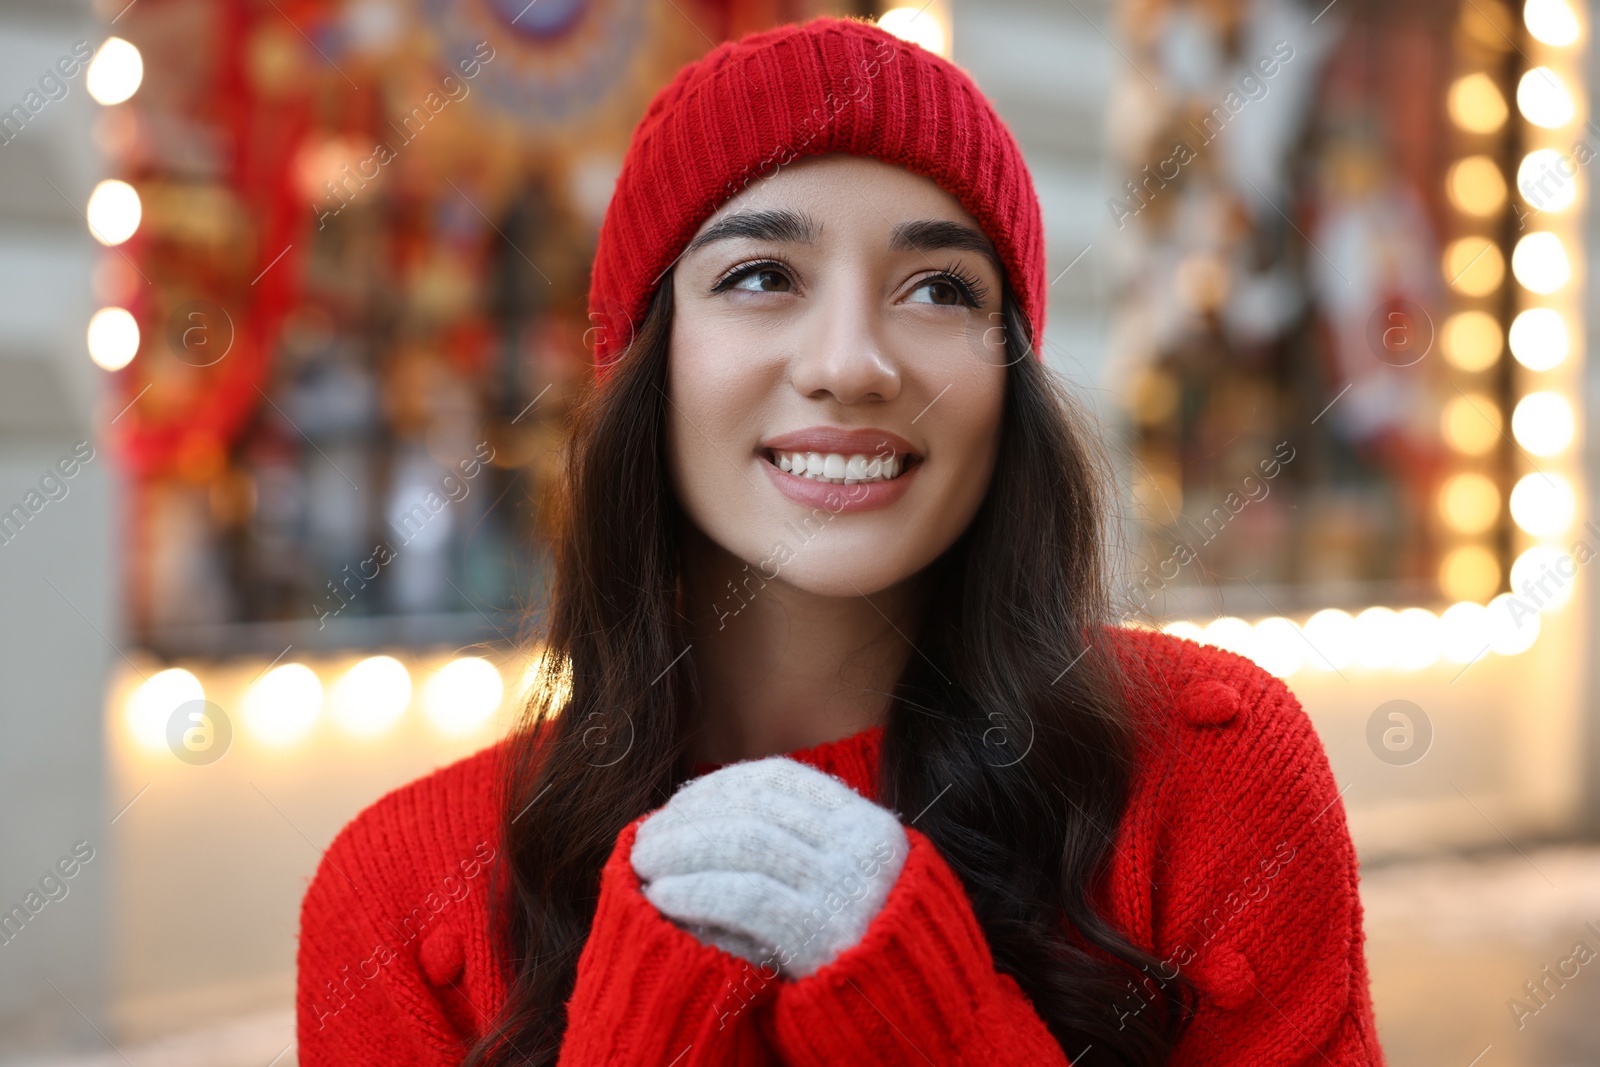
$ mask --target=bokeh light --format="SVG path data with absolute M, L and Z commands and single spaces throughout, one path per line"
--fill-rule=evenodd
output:
M 1246 621 L 1236 616 L 1223 616 L 1213 620 L 1205 626 L 1202 642 L 1253 659 L 1255 650 L 1255 629 Z
M 1491 600 L 1487 607 L 1490 648 L 1497 654 L 1505 656 L 1517 655 L 1531 647 L 1538 638 L 1542 622 L 1542 616 L 1524 600 L 1510 593 L 1502 593 Z
M 1305 659 L 1308 667 L 1327 670 L 1339 670 L 1353 664 L 1359 647 L 1357 623 L 1348 612 L 1335 608 L 1327 608 L 1314 613 L 1306 622 L 1303 631 L 1314 652 Z
M 1463 472 L 1448 478 L 1441 488 L 1439 495 L 1439 509 L 1441 516 L 1454 531 L 1465 534 L 1480 534 L 1493 526 L 1499 514 L 1501 499 L 1499 490 L 1491 479 L 1477 472 Z
M 1441 336 L 1444 353 L 1448 361 L 1458 369 L 1469 372 L 1485 370 L 1498 360 L 1503 346 L 1504 337 L 1498 320 L 1486 312 L 1471 309 L 1451 316 L 1445 322 Z
M 137 191 L 129 184 L 120 180 L 110 179 L 98 183 L 91 194 L 86 207 L 86 216 L 91 234 L 101 243 L 108 246 L 120 245 L 130 238 L 137 230 L 142 218 L 142 206 Z
M 1520 528 L 1537 537 L 1555 536 L 1567 530 L 1576 517 L 1576 500 L 1570 483 L 1559 474 L 1536 472 L 1522 477 L 1513 489 L 1510 499 L 1512 517 Z
M 1449 550 L 1441 563 L 1439 578 L 1441 587 L 1448 598 L 1467 601 L 1482 601 L 1487 599 L 1498 586 L 1502 572 L 1497 557 L 1487 548 L 1478 544 L 1463 544 Z
M 1565 47 L 1576 43 L 1581 33 L 1581 27 L 1578 17 L 1569 0 L 1527 0 L 1524 9 L 1524 21 L 1530 33 L 1542 43 L 1556 47 Z
M 245 693 L 241 710 L 244 724 L 252 736 L 264 744 L 275 747 L 285 746 L 301 739 L 310 731 L 321 711 L 323 696 L 322 686 L 315 672 L 303 664 L 287 663 L 273 668 L 252 684 Z
M 1488 217 L 1500 211 L 1506 203 L 1507 187 L 1499 166 L 1487 156 L 1477 155 L 1459 161 L 1452 166 L 1447 176 L 1446 188 L 1451 201 L 1461 212 L 1482 217 Z
M 1569 354 L 1570 344 L 1566 321 L 1557 311 L 1547 308 L 1530 308 L 1519 313 L 1512 324 L 1509 338 L 1511 351 L 1516 360 L 1528 369 L 1538 371 L 1549 370 L 1560 364 Z
M 1575 115 L 1575 105 L 1565 82 L 1550 68 L 1541 66 L 1528 70 L 1520 79 L 1517 91 L 1517 102 L 1519 110 L 1526 119 L 1535 125 L 1549 129 L 1561 128 L 1571 123 Z
M 422 691 L 423 710 L 430 721 L 442 732 L 452 735 L 470 734 L 481 728 L 500 706 L 504 694 L 503 681 L 497 669 L 486 660 L 479 657 L 462 657 L 449 662 L 428 680 Z
M 136 46 L 121 38 L 112 36 L 104 42 L 91 60 L 85 76 L 85 85 L 90 96 L 98 103 L 109 106 L 123 102 L 132 97 L 142 82 L 144 70 L 142 57 Z
M 90 320 L 87 331 L 87 347 L 91 360 L 98 366 L 109 371 L 116 371 L 126 366 L 136 356 L 140 342 L 140 332 L 136 321 L 130 312 L 122 308 L 109 307 L 98 310 Z
M 138 746 L 152 753 L 166 748 L 166 729 L 168 720 L 174 711 L 183 704 L 205 699 L 203 685 L 194 674 L 183 668 L 168 668 L 148 677 L 134 692 L 127 706 L 126 725 L 131 736 Z
M 1544 295 L 1551 294 L 1563 287 L 1571 278 L 1571 267 L 1565 246 L 1556 234 L 1548 232 L 1529 233 L 1519 240 L 1513 252 L 1512 263 L 1513 271 L 1519 283 L 1529 290 Z
M 1563 551 L 1548 545 L 1535 545 L 1521 553 L 1511 567 L 1510 580 L 1512 591 L 1543 611 L 1564 605 L 1570 600 L 1576 580 L 1577 562 Z
M 1186 639 L 1204 643 L 1204 632 L 1203 628 L 1192 622 L 1185 620 L 1177 620 L 1161 626 L 1162 632 Z
M 1578 189 L 1576 168 L 1569 158 L 1552 148 L 1541 148 L 1529 153 L 1518 167 L 1517 186 L 1524 199 L 1531 205 L 1541 211 L 1554 213 L 1566 210 L 1576 201 Z
M 1492 398 L 1484 394 L 1473 393 L 1455 396 L 1446 402 L 1441 419 L 1442 434 L 1450 447 L 1467 456 L 1481 456 L 1492 450 L 1501 439 L 1502 421 L 1499 409 Z
M 1485 296 L 1497 290 L 1504 279 L 1505 263 L 1499 247 L 1486 236 L 1469 236 L 1454 241 L 1446 249 L 1442 263 L 1443 276 L 1453 288 L 1467 296 Z
M 1566 397 L 1554 392 L 1542 391 L 1528 394 L 1517 404 L 1512 417 L 1513 435 L 1517 443 L 1536 456 L 1553 456 L 1565 451 L 1572 443 L 1575 433 L 1575 419 L 1572 407 Z
M 939 17 L 930 9 L 928 3 L 917 6 L 903 6 L 890 9 L 878 18 L 877 23 L 881 28 L 897 37 L 917 44 L 929 51 L 942 56 L 947 56 L 948 35 Z
M 411 699 L 412 685 L 408 671 L 400 661 L 390 656 L 382 655 L 367 658 L 354 665 L 335 683 L 331 695 L 331 711 L 334 719 L 343 729 L 357 736 L 375 736 L 390 728 L 403 714 Z
M 1488 134 L 1498 131 L 1508 118 L 1508 108 L 1504 97 L 1497 85 L 1487 74 L 1479 72 L 1462 77 L 1452 84 L 1447 97 L 1447 107 L 1452 120 L 1460 127 L 1471 133 Z
M 1455 664 L 1467 664 L 1489 651 L 1489 624 L 1487 608 L 1483 604 L 1471 601 L 1462 601 L 1452 605 L 1440 616 L 1441 650 L 1445 659 Z
M 1443 633 L 1439 617 L 1421 607 L 1409 607 L 1399 611 L 1395 623 L 1398 637 L 1392 661 L 1394 667 L 1401 670 L 1421 670 L 1434 664 L 1441 657 L 1443 646 Z
M 1398 613 L 1391 608 L 1375 605 L 1362 611 L 1355 617 L 1357 637 L 1356 665 L 1368 669 L 1381 669 L 1393 666 L 1400 634 Z
M 1291 620 L 1281 617 L 1270 617 L 1255 623 L 1253 636 L 1254 658 L 1259 665 L 1276 676 L 1285 677 L 1294 673 L 1304 665 L 1309 650 L 1299 629 Z

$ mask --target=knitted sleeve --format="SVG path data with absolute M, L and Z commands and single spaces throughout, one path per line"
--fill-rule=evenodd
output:
M 1281 680 L 1239 657 L 1229 656 L 1214 680 L 1193 682 L 1185 689 L 1189 718 L 1167 740 L 1162 774 L 1152 775 L 1151 799 L 1125 827 L 1119 851 L 1126 875 L 1121 895 L 1132 899 L 1134 884 L 1158 885 L 1144 920 L 1165 973 L 1182 972 L 1199 988 L 1201 1003 L 1171 1062 L 1182 1067 L 1370 1067 L 1384 1063 L 1375 1028 L 1364 955 L 1357 861 L 1339 792 L 1320 739 L 1297 699 Z M 1142 1002 L 1131 996 L 1119 1011 L 1143 1011 Z
M 719 948 L 704 944 L 666 918 L 645 896 L 629 860 L 636 834 L 648 813 L 623 828 L 602 871 L 600 895 L 591 932 L 579 958 L 577 980 L 568 1005 L 568 1023 L 559 1061 L 560 1067 L 772 1067 L 774 1061 L 758 1027 L 759 1011 L 777 992 L 777 979 Z
M 1170 1061 L 1179 1067 L 1382 1067 L 1364 959 L 1356 861 L 1339 794 L 1320 741 L 1299 703 L 1280 680 L 1238 656 L 1189 664 L 1170 736 L 1158 736 L 1133 796 L 1112 858 L 1105 912 L 1131 940 L 1148 948 L 1168 974 L 1183 973 L 1200 992 L 1198 1008 Z M 908 827 L 911 849 L 899 881 L 862 941 L 807 978 L 783 985 L 764 1023 L 769 1040 L 790 1067 L 883 1064 L 1065 1065 L 1082 1050 L 1062 1050 L 1013 978 L 998 972 L 960 881 L 925 835 Z M 1105 1008 L 1115 1021 L 1154 1007 L 1130 983 L 1128 998 Z
M 472 980 L 493 970 L 480 912 L 453 903 L 419 930 L 396 902 L 417 898 L 415 859 L 395 860 L 406 851 L 406 825 L 415 845 L 415 824 L 397 825 L 389 805 L 350 824 L 331 844 L 302 903 L 297 996 L 298 1056 L 301 1067 L 458 1067 L 472 1040 L 490 1025 L 504 992 Z M 558 1062 L 563 1067 L 774 1067 L 771 1053 L 756 1027 L 757 1010 L 776 990 L 752 965 L 695 939 L 662 916 L 643 894 L 628 859 L 641 818 L 623 829 L 603 870 L 596 915 L 579 960 Z M 453 885 L 478 893 L 477 883 L 458 879 Z
M 998 1067 L 1066 1067 L 1068 1059 L 1013 978 L 996 971 L 985 936 L 960 881 L 928 837 L 912 827 L 905 828 L 910 845 L 905 865 L 885 904 L 860 941 L 808 977 L 783 983 L 763 1023 L 766 1035 L 787 1067 L 919 1067 L 970 1064 Z
M 367 848 L 355 841 L 364 828 L 352 827 L 342 832 L 329 847 L 302 902 L 296 993 L 298 1060 L 300 1067 L 342 1067 L 403 1064 L 415 1067 L 447 1067 L 459 1063 L 462 1035 L 426 981 L 405 933 L 373 919 L 370 907 L 389 890 Z

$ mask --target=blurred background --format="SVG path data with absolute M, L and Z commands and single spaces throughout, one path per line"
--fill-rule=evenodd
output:
M 1046 355 L 1090 401 L 1123 488 L 1118 594 L 1127 625 L 1161 627 L 1245 653 L 1288 681 L 1321 731 L 1359 847 L 1378 1026 L 1391 1064 L 1600 1065 L 1600 867 L 1592 561 L 1600 554 L 1585 430 L 1596 392 L 1586 365 L 1592 227 L 1585 207 L 1600 131 L 1591 121 L 1591 6 L 1574 0 L 937 0 L 916 7 L 772 0 L 0 0 L 0 884 L 0 1064 L 292 1065 L 294 959 L 300 894 L 337 828 L 388 789 L 495 740 L 526 690 L 525 618 L 541 602 L 543 520 L 568 404 L 587 376 L 585 295 L 595 236 L 631 129 L 656 87 L 722 39 L 820 13 L 867 15 L 967 68 L 1020 138 L 1044 206 L 1052 287 Z

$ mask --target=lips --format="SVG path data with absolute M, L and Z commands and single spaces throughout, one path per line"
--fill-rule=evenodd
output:
M 779 491 L 797 502 L 812 507 L 825 507 L 831 511 L 870 511 L 891 505 L 906 492 L 923 459 L 902 436 L 879 428 L 852 429 L 836 427 L 816 426 L 779 435 L 762 442 L 757 451 Z M 805 473 L 791 473 L 796 459 L 806 462 Z M 808 470 L 812 463 L 822 463 L 821 478 Z M 870 464 L 865 471 L 856 468 L 864 459 Z M 896 474 L 884 478 L 883 471 L 896 470 Z
M 779 452 L 767 456 L 769 462 L 786 472 L 816 480 L 847 484 L 864 481 L 892 480 L 904 473 L 910 462 L 909 458 L 890 455 L 885 458 L 869 457 L 859 453 L 846 456 L 839 453 L 795 452 Z
M 769 464 L 797 476 L 839 484 L 896 479 L 915 466 L 919 458 L 904 438 L 880 428 L 855 429 L 820 426 L 778 435 L 763 444 L 762 454 Z
M 922 458 L 909 441 L 897 434 L 878 428 L 851 428 L 816 426 L 781 434 L 763 441 L 759 447 L 771 460 L 779 452 L 834 453 L 847 456 L 857 454 L 878 458 L 904 457 L 912 466 Z

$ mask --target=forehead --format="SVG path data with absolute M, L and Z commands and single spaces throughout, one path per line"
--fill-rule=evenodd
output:
M 978 229 L 978 222 L 955 198 L 930 178 L 876 158 L 835 153 L 801 158 L 778 169 L 770 177 L 757 177 L 716 211 L 695 233 L 698 237 L 729 214 L 778 208 L 798 209 L 817 221 L 837 220 L 853 229 L 887 230 L 906 220 L 947 219 Z

